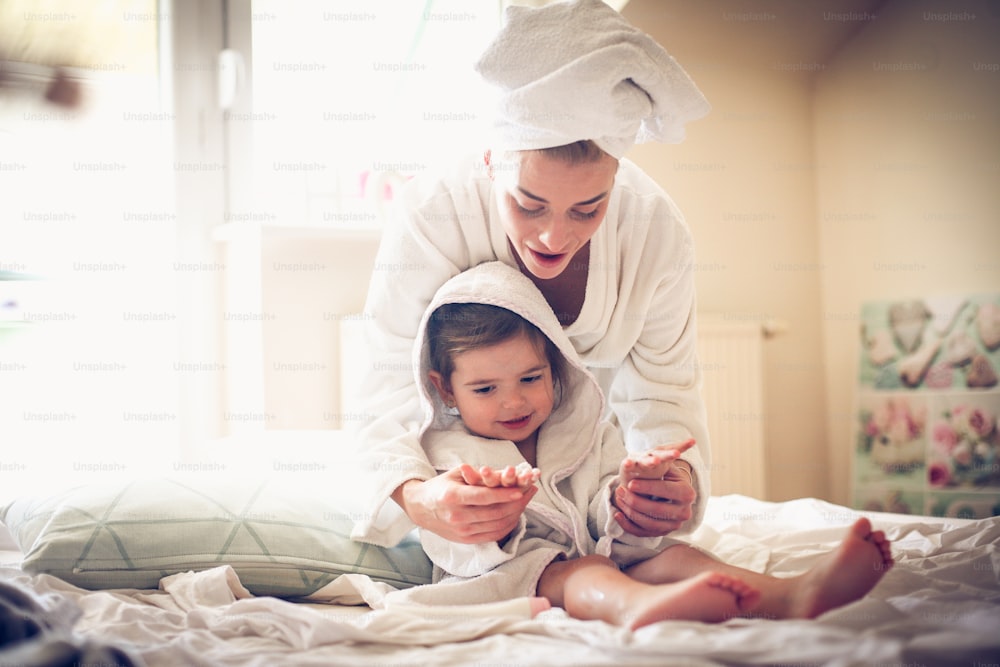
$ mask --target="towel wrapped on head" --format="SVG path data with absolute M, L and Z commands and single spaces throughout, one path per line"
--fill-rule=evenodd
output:
M 494 145 L 505 150 L 533 150 L 569 144 L 581 140 L 593 140 L 602 150 L 620 159 L 631 145 L 654 140 L 678 144 L 685 136 L 684 124 L 706 115 L 710 106 L 688 75 L 656 41 L 633 26 L 601 0 L 576 0 L 549 5 L 539 9 L 515 6 L 507 8 L 504 26 L 483 54 L 475 67 L 486 82 L 497 87 L 500 95 L 494 126 Z

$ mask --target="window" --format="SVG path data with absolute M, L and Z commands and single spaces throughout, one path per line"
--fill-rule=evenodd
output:
M 0 418 L 4 444 L 0 462 L 0 487 L 7 493 L 49 482 L 88 481 L 119 472 L 139 473 L 162 457 L 175 458 L 182 418 L 178 410 L 178 392 L 183 371 L 176 366 L 179 323 L 176 282 L 176 216 L 173 205 L 172 149 L 174 117 L 160 77 L 163 22 L 155 0 L 109 1 L 100 3 L 7 1 L 0 6 L 0 58 L 5 76 L 0 92 L 0 272 Z M 56 76 L 65 83 L 53 102 L 46 97 Z
M 337 429 L 351 426 L 350 394 L 358 382 L 341 378 L 342 355 L 350 356 L 340 324 L 361 310 L 382 222 L 397 189 L 409 178 L 435 164 L 471 150 L 481 150 L 488 99 L 472 66 L 500 24 L 500 5 L 495 0 L 414 2 L 397 1 L 256 0 L 250 5 L 229 3 L 228 28 L 233 94 L 226 113 L 229 163 L 228 224 L 215 231 L 224 249 L 227 272 L 223 332 L 227 369 L 226 408 L 229 432 L 265 429 Z
M 337 396 L 316 387 L 339 383 L 337 361 L 313 376 L 289 376 L 299 350 L 319 349 L 336 357 L 335 318 L 356 308 L 368 279 L 351 262 L 357 238 L 368 253 L 375 245 L 387 203 L 404 180 L 440 159 L 478 146 L 487 98 L 478 88 L 472 64 L 500 23 L 499 2 L 371 0 L 236 1 L 105 0 L 101 2 L 8 0 L 0 5 L 0 191 L 0 424 L 4 445 L 0 460 L 0 488 L 6 496 L 42 484 L 87 483 L 111 475 L 167 474 L 217 455 L 208 443 L 222 434 L 270 428 L 338 428 L 343 420 L 327 420 Z M 326 252 L 327 273 L 296 270 L 303 247 Z M 288 416 L 270 420 L 272 402 L 295 408 Z M 261 322 L 272 303 L 281 308 L 271 326 Z M 73 84 L 48 94 L 56 76 Z
M 243 67 L 251 90 L 249 104 L 229 112 L 230 123 L 250 123 L 241 152 L 233 160 L 253 163 L 250 183 L 234 184 L 233 216 L 236 221 L 255 218 L 275 225 L 376 226 L 384 202 L 401 182 L 440 158 L 471 149 L 482 136 L 486 97 L 471 66 L 500 24 L 499 3 L 492 1 L 435 0 L 422 3 L 393 0 L 304 1 L 254 0 L 249 16 L 231 25 L 231 33 L 252 32 L 250 53 L 244 54 Z

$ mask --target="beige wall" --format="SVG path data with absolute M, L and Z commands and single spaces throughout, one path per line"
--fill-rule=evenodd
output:
M 712 114 L 690 126 L 688 139 L 678 146 L 640 145 L 628 154 L 668 191 L 684 212 L 695 238 L 697 255 L 696 276 L 700 310 L 742 321 L 777 319 L 787 323 L 788 331 L 765 342 L 765 407 L 763 416 L 767 451 L 768 498 L 773 500 L 828 495 L 824 389 L 825 371 L 822 363 L 819 252 L 815 219 L 810 73 L 781 68 L 784 61 L 774 58 L 744 58 L 739 49 L 712 39 L 712 27 L 725 28 L 722 8 L 708 13 L 696 39 L 654 0 L 632 0 L 623 13 L 662 43 L 689 72 L 713 106 Z
M 1000 39 L 1000 11 L 988 2 L 939 3 L 895 1 L 883 6 L 877 19 L 836 55 L 817 83 L 814 115 L 818 171 L 817 206 L 821 253 L 824 348 L 827 371 L 826 414 L 833 501 L 849 503 L 850 460 L 859 340 L 858 307 L 865 300 L 1000 291 Z
M 639 146 L 629 155 L 663 185 L 681 206 L 694 233 L 698 254 L 697 277 L 701 309 L 737 318 L 772 317 L 788 322 L 788 332 L 767 342 L 765 426 L 770 500 L 813 496 L 848 503 L 859 307 L 863 300 L 1000 289 L 1000 82 L 998 41 L 1000 13 L 987 2 L 749 2 L 740 4 L 675 2 L 668 0 L 631 0 L 623 15 L 652 34 L 686 67 L 713 105 L 712 115 L 690 126 L 688 141 L 678 146 Z

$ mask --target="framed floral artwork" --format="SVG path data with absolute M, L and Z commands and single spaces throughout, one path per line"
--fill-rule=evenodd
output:
M 943 402 L 931 425 L 931 445 L 928 460 L 927 480 L 931 489 L 943 489 L 960 488 L 964 489 L 995 488 L 1000 491 L 1000 443 L 997 430 L 997 412 L 996 397 L 969 396 Z
M 854 505 L 861 509 L 972 518 L 1000 515 L 1000 388 L 997 383 L 1000 366 L 1000 294 L 963 296 L 944 296 L 863 304 L 861 311 L 859 382 L 853 463 Z

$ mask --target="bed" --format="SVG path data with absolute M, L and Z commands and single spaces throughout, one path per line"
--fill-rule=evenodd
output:
M 984 667 L 1000 659 L 1000 517 L 976 520 L 860 512 L 811 498 L 775 503 L 734 495 L 710 498 L 706 519 L 691 539 L 731 563 L 781 576 L 801 573 L 838 542 L 848 525 L 863 514 L 892 538 L 897 564 L 866 598 L 810 621 L 732 620 L 718 625 L 668 621 L 630 632 L 598 622 L 577 621 L 556 608 L 531 619 L 517 603 L 480 608 L 381 607 L 380 598 L 391 588 L 422 581 L 429 573 L 417 544 L 405 543 L 395 550 L 376 550 L 346 540 L 352 516 L 347 467 L 300 456 L 301 463 L 258 484 L 247 471 L 227 471 L 224 492 L 217 479 L 202 472 L 168 480 L 115 480 L 20 498 L 0 506 L 0 516 L 14 538 L 0 554 L 0 583 L 19 587 L 47 612 L 72 619 L 64 633 L 74 641 L 123 649 L 136 663 L 152 666 L 401 665 L 965 665 Z

